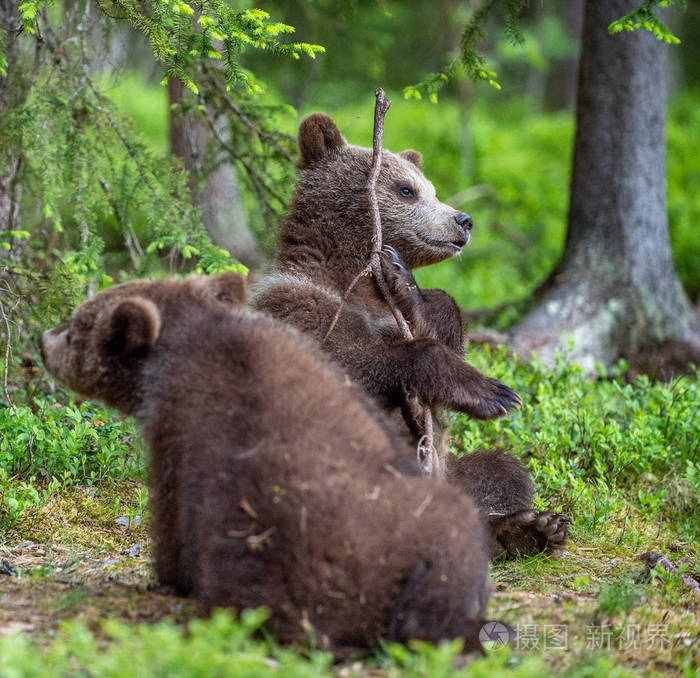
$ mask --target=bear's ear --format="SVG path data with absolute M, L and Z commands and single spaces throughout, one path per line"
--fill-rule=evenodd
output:
M 423 159 L 421 153 L 412 149 L 408 149 L 403 151 L 399 154 L 401 158 L 405 159 L 415 165 L 416 167 L 421 168 Z
M 237 308 L 245 304 L 247 296 L 247 287 L 245 278 L 239 274 L 231 271 L 221 274 L 203 278 L 206 294 L 227 308 Z
M 161 325 L 161 318 L 159 310 L 153 302 L 142 297 L 131 297 L 122 301 L 115 307 L 110 316 L 108 334 L 106 345 L 108 351 L 114 355 L 132 355 L 140 350 L 152 347 L 158 338 Z
M 334 121 L 327 115 L 323 113 L 314 113 L 306 118 L 300 125 L 298 141 L 301 154 L 301 168 L 307 167 L 321 158 L 332 149 L 345 147 L 346 143 Z

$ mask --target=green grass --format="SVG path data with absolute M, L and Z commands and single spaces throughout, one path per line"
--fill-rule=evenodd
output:
M 521 646 L 477 660 L 461 671 L 454 668 L 455 645 L 388 646 L 358 663 L 332 668 L 327 655 L 305 648 L 284 648 L 259 631 L 262 615 L 249 614 L 237 622 L 229 613 L 187 624 L 195 615 L 190 603 L 152 588 L 144 447 L 134 423 L 95 403 L 75 401 L 38 370 L 17 370 L 10 383 L 14 407 L 0 408 L 0 560 L 13 566 L 17 574 L 0 576 L 0 678 L 19 676 L 229 675 L 234 676 L 474 676 L 503 677 L 675 675 L 699 676 L 700 659 L 698 602 L 677 577 L 658 572 L 651 579 L 637 554 L 650 550 L 663 552 L 686 573 L 697 576 L 700 559 L 700 404 L 697 375 L 662 384 L 644 377 L 629 382 L 622 363 L 614 379 L 586 380 L 578 369 L 562 360 L 553 370 L 517 362 L 505 353 L 472 349 L 470 363 L 515 388 L 523 396 L 524 408 L 505 419 L 479 423 L 457 415 L 451 419 L 456 453 L 498 446 L 526 461 L 537 487 L 537 506 L 561 511 L 573 519 L 572 536 L 566 555 L 493 563 L 494 592 L 487 615 L 519 628 Z M 474 240 L 462 257 L 418 272 L 419 284 L 446 288 L 466 308 L 488 307 L 526 297 L 559 256 L 564 234 L 573 121 L 569 114 L 526 114 L 523 102 L 506 102 L 496 109 L 477 104 L 463 120 L 447 98 L 438 106 L 404 101 L 396 95 L 386 123 L 385 146 L 394 150 L 412 147 L 424 152 L 424 168 L 441 196 L 475 216 Z M 700 92 L 684 94 L 671 105 L 668 130 L 669 218 L 675 263 L 688 292 L 700 293 L 700 244 L 694 230 L 700 215 Z M 156 153 L 167 149 L 166 90 L 128 75 L 110 93 Z M 330 110 L 350 142 L 369 145 L 373 99 Z M 567 651 L 545 647 L 546 628 L 566 627 L 569 641 Z M 667 643 L 646 647 L 650 630 L 662 626 Z M 588 647 L 596 629 L 609 635 L 610 647 Z M 505 326 L 517 317 L 518 307 L 510 307 L 495 322 Z M 637 629 L 647 637 L 639 648 L 624 645 Z M 27 618 L 30 633 L 1 636 Z M 287 117 L 288 131 L 294 134 L 297 120 Z M 39 359 L 29 350 L 24 368 Z
M 239 622 L 221 611 L 208 621 L 192 621 L 186 629 L 168 621 L 134 628 L 122 622 L 108 621 L 102 625 L 99 634 L 91 632 L 82 622 L 64 624 L 50 645 L 42 647 L 23 636 L 0 640 L 0 674 L 3 678 L 81 676 L 125 678 L 224 676 L 250 678 L 273 676 L 308 678 L 336 676 L 379 676 L 409 678 L 543 678 L 556 675 L 574 677 L 593 676 L 636 676 L 637 672 L 618 666 L 599 653 L 592 653 L 577 667 L 558 673 L 544 659 L 533 656 L 518 659 L 506 647 L 474 661 L 461 670 L 455 668 L 455 659 L 459 649 L 459 643 L 445 643 L 437 647 L 415 642 L 411 647 L 389 646 L 380 660 L 354 662 L 341 668 L 331 666 L 331 656 L 318 652 L 300 653 L 255 635 L 265 614 L 259 611 L 245 613 Z
M 650 579 L 638 553 L 659 550 L 688 573 L 695 576 L 700 554 L 697 536 L 700 531 L 700 402 L 697 377 L 685 377 L 665 385 L 642 377 L 627 384 L 622 364 L 615 379 L 592 381 L 562 360 L 554 370 L 518 362 L 503 352 L 471 350 L 470 362 L 517 389 L 524 398 L 524 408 L 507 418 L 485 423 L 454 415 L 452 423 L 456 453 L 497 445 L 522 458 L 531 470 L 538 492 L 537 505 L 563 512 L 573 519 L 572 537 L 564 558 L 539 557 L 493 564 L 492 575 L 495 591 L 487 615 L 518 628 L 523 646 L 476 661 L 460 672 L 453 667 L 454 646 L 391 647 L 346 668 L 344 675 L 429 676 L 529 676 L 666 675 L 693 676 L 700 666 L 700 646 L 685 641 L 700 636 L 697 601 L 678 578 L 661 573 Z M 0 503 L 0 559 L 16 563 L 19 575 L 0 579 L 11 585 L 1 601 L 0 630 L 32 609 L 33 640 L 20 634 L 0 640 L 0 676 L 84 675 L 132 676 L 182 675 L 332 675 L 328 656 L 302 648 L 285 648 L 256 632 L 262 617 L 247 615 L 241 623 L 227 615 L 182 626 L 193 615 L 190 607 L 150 588 L 150 547 L 141 448 L 133 423 L 89 403 L 62 405 L 65 394 L 46 383 L 44 400 L 35 412 L 21 404 L 15 422 L 28 431 L 46 431 L 34 441 L 33 463 L 27 466 L 27 439 L 16 436 L 0 458 L 0 472 L 5 478 Z M 553 627 L 567 628 L 567 651 L 543 647 Z M 663 628 L 664 644 L 647 647 L 652 630 Z M 590 647 L 597 632 L 610 647 Z M 12 549 L 28 542 L 40 545 L 41 554 L 33 547 Z M 626 646 L 641 634 L 640 649 Z M 8 416 L 3 440 L 12 435 Z M 130 557 L 129 552 L 138 542 L 141 553 Z M 127 526 L 114 522 L 126 516 Z

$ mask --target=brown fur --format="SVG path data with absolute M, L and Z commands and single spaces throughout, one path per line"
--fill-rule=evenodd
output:
M 521 403 L 517 393 L 497 380 L 484 375 L 463 360 L 464 340 L 461 313 L 453 299 L 441 290 L 419 290 L 409 270 L 448 258 L 465 246 L 470 238 L 471 218 L 438 201 L 433 186 L 420 171 L 421 155 L 411 150 L 396 154 L 384 150 L 377 190 L 385 246 L 384 273 L 396 302 L 412 329 L 414 340 L 408 341 L 401 336 L 391 312 L 371 279 L 362 278 L 348 300 L 332 333 L 323 341 L 342 297 L 356 274 L 366 265 L 371 253 L 372 221 L 365 187 L 373 151 L 346 144 L 331 117 L 316 113 L 303 120 L 299 131 L 300 173 L 292 204 L 281 229 L 276 271 L 260 282 L 252 304 L 291 324 L 322 343 L 325 351 L 381 405 L 414 446 L 423 432 L 419 403 L 428 404 L 437 416 L 441 408 L 454 409 L 482 419 L 500 417 Z M 474 464 L 471 483 L 463 473 L 451 476 L 468 490 L 475 485 L 491 487 L 484 497 L 500 492 L 499 488 L 519 485 L 506 512 L 516 514 L 531 507 L 532 485 L 520 462 L 503 465 L 499 453 L 493 453 L 493 464 Z M 491 514 L 494 508 L 485 503 L 479 505 L 484 514 Z M 409 430 L 399 423 L 403 416 Z
M 272 609 L 271 626 L 284 641 L 303 639 L 312 631 L 319 643 L 334 649 L 367 647 L 383 636 L 394 640 L 464 638 L 466 650 L 478 649 L 478 633 L 488 595 L 486 539 L 480 518 L 470 499 L 446 484 L 398 474 L 392 466 L 396 457 L 408 454 L 378 421 L 371 402 L 314 353 L 314 345 L 291 328 L 258 313 L 227 307 L 242 288 L 237 275 L 228 274 L 209 279 L 191 278 L 181 282 L 129 283 L 104 291 L 78 308 L 69 324 L 42 334 L 42 352 L 48 370 L 85 396 L 101 399 L 140 420 L 151 449 L 151 491 L 156 549 L 156 571 L 160 581 L 197 598 L 206 612 L 214 606 L 245 608 L 266 605 Z
M 534 487 L 527 471 L 520 461 L 502 451 L 493 450 L 475 452 L 463 457 L 449 456 L 447 460 L 447 480 L 453 484 L 457 485 L 473 499 L 489 527 L 490 539 L 489 549 L 492 558 L 502 555 L 532 555 L 548 548 L 561 548 L 567 539 L 570 523 L 566 518 L 553 512 L 539 512 L 532 509 Z

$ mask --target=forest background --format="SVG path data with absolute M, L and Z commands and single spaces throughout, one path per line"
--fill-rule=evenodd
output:
M 385 124 L 385 148 L 417 148 L 441 199 L 470 213 L 476 222 L 472 242 L 461 257 L 417 272 L 418 283 L 449 290 L 474 323 L 504 331 L 532 306 L 533 292 L 556 264 L 564 248 L 575 123 L 574 114 L 583 2 L 524 3 L 515 41 L 506 10 L 497 3 L 480 46 L 500 88 L 456 74 L 436 95 L 425 79 L 457 58 L 461 31 L 475 8 L 460 2 L 289 1 L 257 4 L 270 14 L 238 13 L 236 51 L 222 79 L 204 57 L 221 42 L 211 26 L 210 41 L 192 44 L 192 64 L 157 53 L 158 40 L 125 3 L 14 3 L 2 0 L 3 24 L 19 31 L 7 33 L 0 93 L 0 216 L 4 402 L 0 414 L 0 553 L 6 573 L 0 575 L 0 629 L 33 633 L 43 651 L 29 654 L 25 635 L 12 635 L 0 647 L 0 671 L 37 672 L 53 664 L 95 665 L 97 644 L 111 639 L 103 674 L 127 675 L 127 658 L 134 653 L 157 674 L 163 661 L 194 671 L 182 654 L 201 653 L 212 666 L 252 657 L 261 674 L 292 665 L 303 676 L 327 671 L 327 657 L 291 652 L 250 636 L 262 619 L 250 615 L 241 626 L 226 615 L 183 636 L 181 626 L 103 626 L 102 617 L 132 619 L 145 607 L 153 618 L 186 619 L 180 603 L 142 590 L 148 578 L 147 495 L 144 485 L 144 454 L 134 424 L 93 403 L 78 401 L 44 372 L 31 338 L 42 328 L 59 323 L 87 294 L 128 278 L 237 267 L 223 247 L 257 274 L 274 251 L 276 229 L 293 185 L 296 128 L 302 116 L 320 109 L 332 115 L 351 144 L 370 145 L 374 88 L 382 85 L 393 102 Z M 680 575 L 699 573 L 700 467 L 697 373 L 664 382 L 647 375 L 632 380 L 624 360 L 595 382 L 561 356 L 553 368 L 516 361 L 503 350 L 471 348 L 471 361 L 522 392 L 526 407 L 508 420 L 485 424 L 454 417 L 456 453 L 498 444 L 527 461 L 539 490 L 538 502 L 574 516 L 573 548 L 562 561 L 541 558 L 495 565 L 493 614 L 531 634 L 530 645 L 477 662 L 464 674 L 544 675 L 549 669 L 577 675 L 644 671 L 696 676 L 699 653 L 697 604 Z M 683 12 L 669 10 L 663 18 L 682 43 L 668 47 L 667 189 L 669 229 L 675 269 L 695 309 L 700 301 L 700 243 L 694 232 L 700 210 L 700 9 L 691 1 Z M 393 647 L 377 663 L 352 669 L 408 675 L 451 675 L 452 648 L 417 647 L 413 653 Z M 639 579 L 645 569 L 636 555 L 649 550 L 666 552 L 681 568 L 681 574 Z M 167 39 L 183 39 L 197 20 L 183 3 L 168 3 L 181 17 Z M 567 627 L 568 651 L 546 647 L 546 627 Z M 61 619 L 82 619 L 49 640 Z M 639 648 L 629 634 L 640 627 Z M 276 20 L 297 28 L 293 37 Z M 114 580 L 132 589 L 115 592 Z

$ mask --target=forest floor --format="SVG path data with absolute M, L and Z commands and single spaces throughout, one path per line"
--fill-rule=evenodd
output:
M 518 632 L 511 642 L 510 658 L 501 675 L 519 675 L 517 666 L 529 658 L 540 659 L 540 675 L 635 675 L 694 676 L 700 665 L 700 599 L 677 578 L 654 579 L 633 548 L 616 545 L 627 520 L 608 520 L 606 529 L 593 542 L 573 538 L 560 557 L 542 556 L 493 564 L 492 573 L 494 592 L 488 611 L 488 618 L 505 622 Z M 9 534 L 0 546 L 0 636 L 29 635 L 41 646 L 49 646 L 65 621 L 78 618 L 100 647 L 115 642 L 104 628 L 105 619 L 120 619 L 132 626 L 169 619 L 180 625 L 197 615 L 192 603 L 154 585 L 147 518 L 141 521 L 143 502 L 139 481 L 108 482 L 102 486 L 66 488 Z M 691 544 L 665 539 L 661 525 L 652 525 L 638 538 L 646 550 L 665 550 L 677 565 L 694 565 Z M 339 675 L 431 675 L 431 670 L 404 673 L 393 664 L 386 668 L 376 657 L 327 669 Z M 481 675 L 478 661 L 453 675 Z M 4 675 L 0 657 L 0 676 Z
M 18 529 L 13 540 L 0 545 L 0 635 L 24 631 L 49 638 L 62 621 L 79 616 L 94 630 L 99 632 L 99 623 L 108 617 L 119 617 L 131 621 L 157 621 L 167 616 L 184 619 L 194 614 L 189 602 L 171 595 L 156 586 L 151 572 L 150 545 L 146 524 L 137 513 L 136 481 L 127 481 L 105 488 L 67 488 Z M 114 497 L 121 500 L 115 505 Z
M 155 585 L 145 478 L 148 458 L 135 423 L 88 401 L 78 401 L 32 372 L 25 383 L 26 403 L 16 389 L 16 407 L 0 409 L 0 678 L 91 676 L 122 678 L 228 676 L 234 678 L 364 676 L 395 678 L 507 678 L 669 676 L 700 678 L 700 598 L 689 583 L 700 578 L 700 374 L 664 383 L 644 377 L 629 379 L 622 364 L 616 377 L 592 380 L 563 359 L 554 369 L 515 361 L 504 352 L 470 350 L 470 363 L 513 387 L 523 396 L 523 407 L 506 418 L 485 422 L 452 415 L 452 450 L 459 455 L 480 448 L 500 448 L 525 461 L 537 490 L 536 508 L 564 514 L 572 519 L 572 535 L 562 554 L 493 562 L 490 572 L 494 590 L 486 617 L 496 623 L 487 629 L 509 644 L 489 648 L 483 657 L 455 667 L 458 644 L 385 645 L 357 661 L 338 665 L 308 642 L 293 648 L 281 646 L 264 629 L 265 612 L 223 613 L 198 621 L 194 604 Z M 678 568 L 676 574 L 649 568 L 639 555 L 657 551 Z

